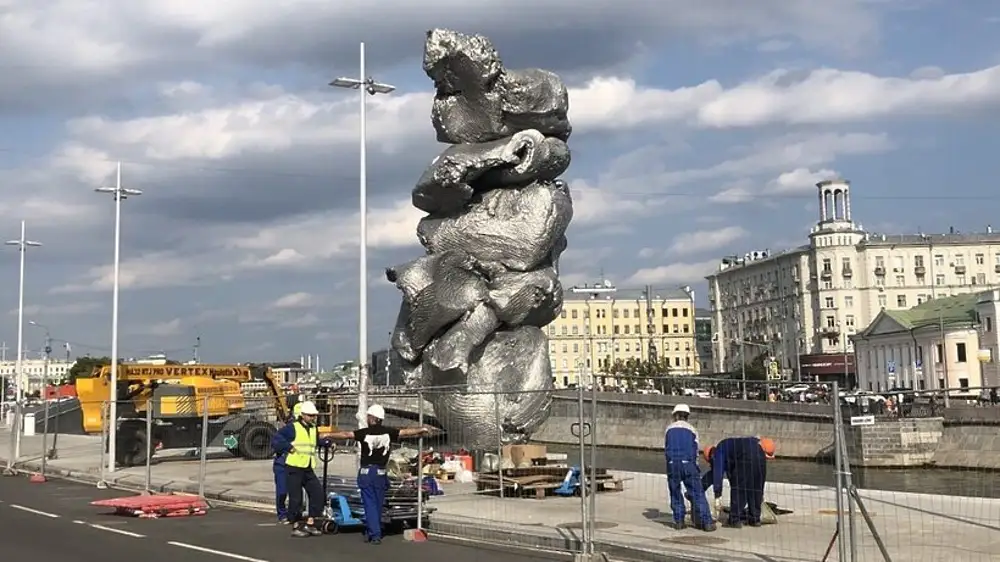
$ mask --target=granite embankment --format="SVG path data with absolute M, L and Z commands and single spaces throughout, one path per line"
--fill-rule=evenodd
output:
M 583 419 L 591 424 L 598 446 L 662 450 L 663 429 L 668 422 L 673 405 L 681 401 L 690 405 L 693 411 L 692 420 L 699 429 L 703 442 L 710 443 L 732 435 L 766 435 L 778 441 L 780 457 L 804 459 L 829 459 L 832 455 L 833 433 L 833 413 L 829 405 L 823 405 L 608 393 L 598 393 L 596 417 L 591 411 L 591 395 L 586 396 Z M 935 466 L 941 468 L 1000 469 L 1000 408 L 963 406 L 942 409 L 940 417 L 877 421 L 874 426 L 846 427 L 846 439 L 851 463 L 857 466 L 882 467 Z M 578 398 L 573 392 L 559 392 L 554 396 L 551 416 L 533 437 L 540 443 L 565 444 L 579 443 L 572 426 L 580 421 Z M 406 418 L 414 418 L 419 408 L 416 396 L 373 395 L 372 399 L 381 403 L 391 412 Z M 336 400 L 342 409 L 349 409 L 355 403 L 353 397 Z M 433 407 L 424 403 L 424 418 L 433 423 Z

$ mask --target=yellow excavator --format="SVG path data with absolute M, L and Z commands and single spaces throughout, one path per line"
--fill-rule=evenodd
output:
M 157 365 L 119 364 L 117 371 L 117 388 L 114 393 L 117 403 L 116 463 L 121 466 L 145 465 L 148 442 L 151 450 L 200 448 L 206 418 L 209 447 L 224 447 L 235 456 L 252 460 L 267 459 L 272 455 L 270 443 L 278 424 L 289 419 L 291 403 L 270 368 L 265 365 Z M 86 433 L 102 433 L 106 404 L 113 397 L 110 385 L 110 364 L 95 369 L 90 377 L 76 379 L 75 385 L 83 416 L 83 428 Z M 258 397 L 244 391 L 242 385 L 255 382 L 264 384 L 246 386 L 263 388 Z M 147 434 L 147 411 L 151 407 L 152 434 Z

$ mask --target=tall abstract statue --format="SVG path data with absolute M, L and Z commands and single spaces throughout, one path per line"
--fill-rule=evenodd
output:
M 568 186 L 557 178 L 570 166 L 567 89 L 556 74 L 540 69 L 506 70 L 488 38 L 436 29 L 427 33 L 422 67 L 437 87 L 431 117 L 439 141 L 450 145 L 428 166 L 411 194 L 414 206 L 429 214 L 419 222 L 418 237 L 427 255 L 403 265 L 386 269 L 387 278 L 404 294 L 391 346 L 404 358 L 408 384 L 450 388 L 427 395 L 444 430 L 468 448 L 482 449 L 526 441 L 550 413 L 552 380 L 547 337 L 542 329 L 562 311 L 562 289 L 558 277 L 558 258 L 567 245 L 565 233 L 574 212 Z

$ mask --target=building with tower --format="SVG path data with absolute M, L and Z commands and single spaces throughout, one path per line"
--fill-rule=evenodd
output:
M 817 183 L 819 215 L 817 224 L 811 228 L 806 245 L 781 251 L 755 250 L 722 258 L 718 270 L 707 277 L 713 326 L 713 369 L 718 372 L 739 370 L 740 361 L 765 353 L 775 357 L 786 380 L 838 380 L 853 387 L 856 382 L 852 337 L 866 328 L 882 310 L 905 310 L 934 298 L 983 291 L 1000 285 L 1000 236 L 988 226 L 983 233 L 963 233 L 951 228 L 947 234 L 887 234 L 868 232 L 852 218 L 850 182 L 839 179 Z M 874 369 L 888 369 L 890 365 L 876 365 Z

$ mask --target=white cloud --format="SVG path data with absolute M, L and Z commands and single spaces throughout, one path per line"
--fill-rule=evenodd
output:
M 168 321 L 151 324 L 129 330 L 134 333 L 157 337 L 168 337 L 178 335 L 182 332 L 182 321 L 178 317 Z
M 321 301 L 318 297 L 308 292 L 296 292 L 287 294 L 277 299 L 270 304 L 270 308 L 285 309 L 290 309 L 307 308 L 315 306 Z
M 311 313 L 303 315 L 283 321 L 278 324 L 278 327 L 283 328 L 303 328 L 315 326 L 321 323 L 321 319 L 314 314 Z
M 838 172 L 830 169 L 822 169 L 814 171 L 807 168 L 797 168 L 791 171 L 783 173 L 780 175 L 768 185 L 768 192 L 778 194 L 788 194 L 812 192 L 816 189 L 816 184 L 822 181 L 838 178 L 839 176 Z
M 636 271 L 625 281 L 624 286 L 663 285 L 691 283 L 701 283 L 708 274 L 718 267 L 719 259 L 714 259 L 701 262 L 688 263 L 684 262 L 678 262 L 667 265 L 640 269 Z
M 750 182 L 746 180 L 738 180 L 728 184 L 715 194 L 709 197 L 710 202 L 724 204 L 735 204 L 747 202 L 753 199 L 754 194 L 749 185 Z
M 680 255 L 698 254 L 723 247 L 750 234 L 744 228 L 737 226 L 724 227 L 726 228 L 699 231 L 678 235 L 668 249 L 669 254 Z
M 58 305 L 25 305 L 23 311 L 25 318 L 29 320 L 35 318 L 44 322 L 44 318 L 52 316 L 72 316 L 86 314 L 99 310 L 104 305 L 96 302 L 80 302 Z M 17 308 L 8 311 L 10 315 L 15 316 L 19 313 Z M 110 307 L 110 302 L 106 306 Z

